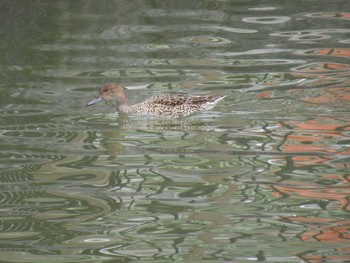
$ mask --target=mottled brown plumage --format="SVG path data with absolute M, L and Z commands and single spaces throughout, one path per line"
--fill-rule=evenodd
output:
M 116 100 L 117 104 L 117 111 L 130 115 L 149 115 L 172 118 L 180 117 L 184 117 L 203 110 L 208 110 L 213 108 L 218 103 L 226 97 L 226 95 L 222 96 L 194 96 L 172 95 L 156 95 L 151 97 L 145 101 L 131 106 L 128 101 L 128 97 L 125 88 L 118 84 L 114 83 L 109 83 L 101 86 L 98 97 L 85 105 L 89 106 L 103 100 Z

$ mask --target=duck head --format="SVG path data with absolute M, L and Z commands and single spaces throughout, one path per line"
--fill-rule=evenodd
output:
M 117 101 L 118 105 L 128 105 L 128 99 L 126 91 L 124 87 L 116 83 L 103 84 L 99 91 L 99 93 L 97 97 L 86 104 L 86 106 L 90 106 L 94 104 L 103 100 L 113 100 Z

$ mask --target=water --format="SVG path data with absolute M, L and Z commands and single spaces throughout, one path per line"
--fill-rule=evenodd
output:
M 349 86 L 349 2 L 345 1 L 129 1 L 4 1 L 0 2 L 1 131 L 0 142 L 0 227 L 1 261 L 6 262 L 246 262 L 256 261 L 277 262 L 349 262 L 349 182 L 350 141 Z M 127 87 L 132 101 L 137 102 L 157 93 L 206 94 L 230 94 L 225 100 L 212 110 L 186 118 L 172 120 L 152 118 L 118 116 L 111 101 L 85 108 L 85 103 L 96 96 L 100 84 L 112 81 L 121 83 Z

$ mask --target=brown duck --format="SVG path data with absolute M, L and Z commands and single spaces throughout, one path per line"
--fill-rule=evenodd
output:
M 103 100 L 115 100 L 117 103 L 117 111 L 124 114 L 131 115 L 148 115 L 171 118 L 184 117 L 200 111 L 213 109 L 212 108 L 228 95 L 218 96 L 196 96 L 174 95 L 156 95 L 151 97 L 145 101 L 137 104 L 131 105 L 129 104 L 126 89 L 121 85 L 114 83 L 109 83 L 103 85 L 100 89 L 99 94 L 96 98 L 87 103 L 86 106 L 89 106 Z

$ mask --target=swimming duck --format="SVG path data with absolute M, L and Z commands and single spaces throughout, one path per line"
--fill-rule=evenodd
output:
M 87 107 L 103 100 L 115 100 L 117 103 L 117 111 L 124 114 L 131 115 L 152 115 L 154 116 L 171 118 L 184 117 L 203 110 L 210 110 L 228 95 L 218 96 L 196 96 L 174 95 L 155 95 L 143 102 L 133 105 L 129 105 L 128 96 L 125 88 L 117 83 L 109 83 L 103 85 L 100 89 L 97 97 L 86 104 Z

